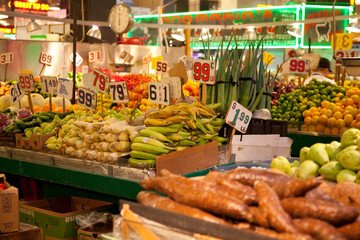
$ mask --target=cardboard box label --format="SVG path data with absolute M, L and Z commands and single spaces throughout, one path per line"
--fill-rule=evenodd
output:
M 14 187 L 13 187 L 6 182 L 5 176 L 4 174 L 0 174 L 0 183 L 4 184 L 6 188 L 5 190 L 0 190 L 0 233 L 4 233 L 18 231 L 19 229 L 19 215 L 18 208 L 19 204 L 18 189 Z

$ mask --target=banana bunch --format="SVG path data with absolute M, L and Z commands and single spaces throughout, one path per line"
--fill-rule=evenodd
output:
M 130 154 L 129 164 L 134 167 L 147 168 L 155 166 L 156 157 L 174 151 L 180 151 L 197 145 L 201 145 L 213 141 L 217 141 L 219 146 L 223 143 L 227 142 L 227 139 L 218 136 L 218 131 L 221 129 L 225 122 L 222 118 L 218 118 L 213 109 L 202 103 L 196 102 L 191 104 L 183 103 L 179 103 L 151 113 L 147 117 L 144 122 L 147 127 L 139 132 L 140 136 L 134 139 L 131 146 L 132 150 Z

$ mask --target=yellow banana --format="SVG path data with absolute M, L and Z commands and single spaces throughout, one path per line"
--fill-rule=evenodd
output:
M 161 110 L 153 112 L 150 113 L 148 118 L 157 119 L 161 119 L 173 116 L 181 113 L 181 111 L 179 110 L 170 110 L 168 111 Z
M 176 116 L 172 116 L 165 119 L 165 120 L 172 121 L 174 123 L 181 123 L 179 122 L 190 120 L 190 118 L 186 115 L 187 116 L 181 115 L 174 115 Z
M 201 108 L 195 107 L 193 107 L 195 111 L 198 115 L 198 116 L 203 117 L 212 117 L 215 116 L 211 113 Z
M 190 118 L 187 122 L 186 120 L 185 123 L 190 129 L 195 130 L 197 129 L 195 124 Z
M 212 109 L 208 106 L 207 105 L 200 102 L 193 102 L 191 105 L 195 107 L 200 108 L 208 112 L 209 112 L 209 114 L 215 115 L 216 113 L 212 110 L 214 109 Z
M 174 122 L 163 119 L 157 119 L 147 118 L 146 120 L 145 118 L 144 124 L 147 126 L 167 126 L 173 124 L 173 123 Z

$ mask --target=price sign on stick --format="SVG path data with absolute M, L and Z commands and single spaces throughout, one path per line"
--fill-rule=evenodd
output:
M 249 124 L 252 117 L 252 113 L 247 109 L 237 102 L 236 101 L 232 101 L 229 109 L 228 110 L 225 118 L 225 122 L 229 125 L 237 130 L 242 133 L 246 133 Z
M 149 54 L 143 57 L 143 64 L 149 64 L 150 63 L 152 58 L 151 54 Z
M 69 99 L 69 100 L 73 98 L 73 81 L 69 79 L 63 78 L 59 78 L 58 81 L 57 96 L 60 97 L 64 98 Z
M 159 56 L 157 57 L 153 57 L 151 60 L 151 69 L 156 69 L 157 67 L 157 63 L 158 61 L 162 61 L 163 60 L 163 56 Z
M 199 83 L 203 83 L 211 85 L 214 85 L 216 81 L 215 82 L 216 74 L 216 66 L 215 61 L 211 60 L 194 60 L 193 63 L 193 80 L 199 82 Z
M 168 83 L 153 82 L 149 82 L 148 84 L 149 94 L 149 101 L 153 103 L 161 104 L 166 105 L 170 105 L 170 87 Z
M 317 54 L 309 53 L 305 53 L 304 55 L 303 53 L 302 60 L 306 61 L 310 61 L 310 69 L 312 70 L 316 70 L 318 66 L 321 56 Z
M 50 66 L 52 65 L 53 57 L 53 56 L 43 52 L 40 55 L 40 57 L 39 62 L 45 65 L 49 65 Z
M 131 63 L 131 62 L 134 58 L 128 51 L 124 50 L 125 51 L 121 52 L 120 57 L 121 61 L 122 59 L 124 63 L 125 62 Z
M 353 38 L 351 34 L 349 33 L 336 33 L 336 49 L 334 50 L 348 50 L 352 48 L 353 42 Z M 334 49 L 333 43 L 333 34 L 331 37 L 331 48 Z
M 96 106 L 97 98 L 96 93 L 92 91 L 82 87 L 79 87 L 78 90 L 78 98 L 77 96 L 78 104 L 82 106 L 83 106 L 88 109 L 94 111 L 96 110 Z
M 10 89 L 10 93 L 12 101 L 12 102 L 14 105 L 18 103 L 18 101 L 19 103 L 21 99 L 24 95 L 25 97 L 25 91 L 22 91 L 20 87 L 20 83 L 18 80 Z
M 4 53 L 0 54 L 0 64 L 8 64 L 13 62 L 14 58 L 14 56 L 13 52 L 7 52 L 9 53 Z
M 106 93 L 107 94 L 109 93 L 110 81 L 110 76 L 104 73 L 97 69 L 95 69 L 92 73 L 88 73 L 83 75 L 83 87 L 84 87 L 96 92 Z
M 336 49 L 335 54 L 336 57 L 341 59 L 342 58 L 357 57 L 358 55 L 358 51 L 356 50 L 337 50 Z
M 286 73 L 293 74 L 308 74 L 310 70 L 310 61 L 308 60 L 299 59 L 295 58 L 290 58 L 289 60 L 288 69 L 284 69 L 287 70 Z
M 19 74 L 19 76 L 20 88 L 25 91 L 30 92 L 35 90 L 35 88 L 33 76 L 32 74 Z
M 89 62 L 94 62 L 98 60 L 100 60 L 100 51 L 90 51 L 89 54 Z
M 160 75 L 166 73 L 170 70 L 170 62 L 166 61 L 157 61 L 156 66 L 156 73 Z
M 80 66 L 83 61 L 83 59 L 77 52 L 76 54 L 76 67 Z M 70 57 L 69 56 L 71 62 L 73 62 L 73 54 L 71 54 Z
M 163 83 L 168 83 L 170 88 L 170 95 L 169 95 L 171 99 L 176 99 L 181 98 L 181 95 L 182 85 L 180 77 L 163 77 L 161 81 Z
M 49 94 L 57 94 L 57 87 L 58 89 L 57 78 L 54 76 L 40 76 L 41 88 L 42 93 Z
M 112 97 L 112 101 L 115 103 L 125 103 L 129 102 L 129 98 L 127 84 L 126 82 L 118 82 L 114 83 L 111 83 L 110 86 L 110 92 Z
M 272 54 L 265 52 L 263 52 L 263 62 L 266 64 L 272 65 L 273 63 L 274 56 Z

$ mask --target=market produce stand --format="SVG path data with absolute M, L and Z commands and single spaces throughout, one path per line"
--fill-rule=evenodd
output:
M 329 143 L 333 141 L 340 141 L 340 134 L 329 134 L 314 132 L 310 132 L 300 131 L 292 129 L 293 130 L 289 129 L 288 132 L 288 137 L 292 139 L 293 143 L 291 149 L 291 156 L 299 156 L 300 150 L 303 147 L 309 147 L 316 143 Z
M 124 164 L 116 165 L 102 164 L 92 161 L 88 161 L 65 157 L 57 155 L 7 147 L 0 147 L 0 171 L 17 175 L 45 181 L 44 188 L 44 197 L 55 197 L 54 194 L 59 196 L 69 194 L 69 192 L 75 192 L 72 194 L 88 195 L 92 195 L 100 199 L 104 199 L 115 202 L 120 198 L 124 199 L 135 200 L 138 192 L 142 189 L 139 185 L 139 181 L 148 174 L 142 170 L 128 167 L 125 159 Z M 56 185 L 63 185 L 55 189 Z M 96 193 L 95 195 L 90 192 Z

